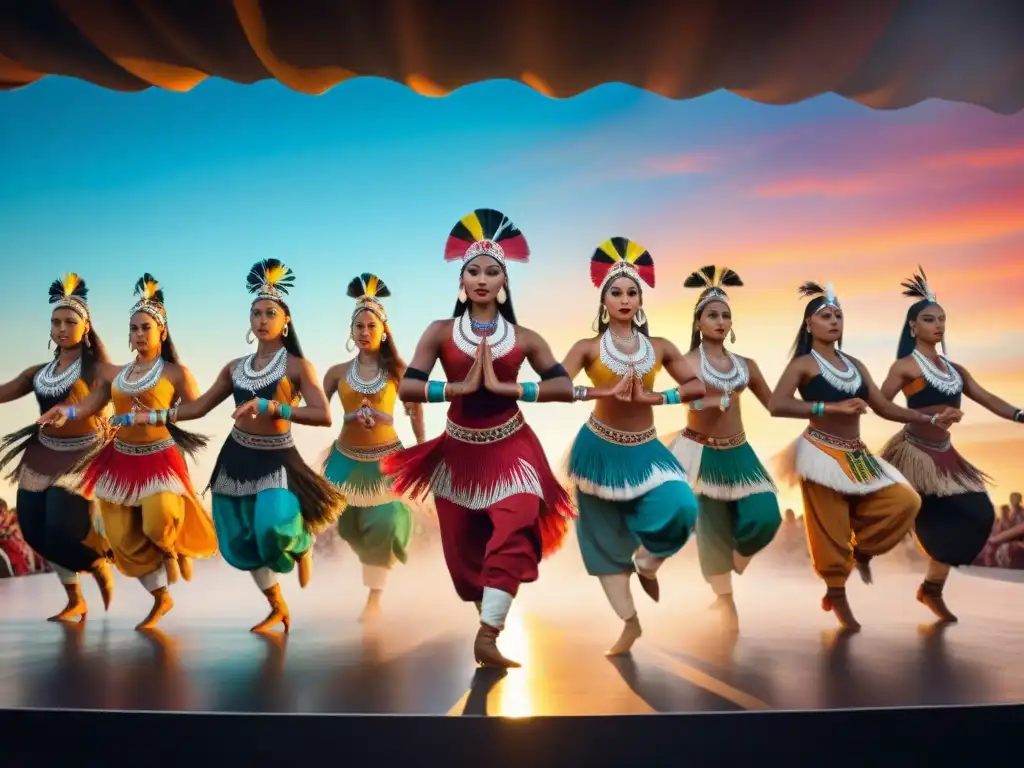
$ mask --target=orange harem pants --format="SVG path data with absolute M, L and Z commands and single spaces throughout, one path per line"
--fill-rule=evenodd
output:
M 831 588 L 843 588 L 854 566 L 855 557 L 865 559 L 885 554 L 902 542 L 911 530 L 921 505 L 921 497 L 908 486 L 896 483 L 871 493 L 862 495 L 846 495 L 825 486 L 805 480 L 800 483 L 804 505 L 806 534 L 815 573 Z
M 489 587 L 516 596 L 520 584 L 537 581 L 541 551 L 540 513 L 542 501 L 537 495 L 518 494 L 503 499 L 483 510 L 468 509 L 445 499 L 435 498 L 444 557 L 457 594 L 465 603 L 482 601 L 484 587 Z

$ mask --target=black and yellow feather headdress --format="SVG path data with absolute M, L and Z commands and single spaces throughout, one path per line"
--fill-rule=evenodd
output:
M 652 256 L 645 247 L 634 241 L 621 237 L 613 237 L 600 245 L 591 257 L 590 273 L 593 284 L 603 291 L 606 285 L 618 277 L 627 276 L 638 282 L 642 281 L 651 288 L 655 287 L 655 269 Z
M 135 284 L 134 293 L 137 299 L 129 314 L 133 315 L 139 312 L 144 312 L 154 319 L 161 326 L 165 326 L 167 322 L 164 293 L 155 277 L 146 272 Z
M 524 236 L 515 224 L 502 212 L 492 209 L 478 209 L 461 218 L 450 232 L 446 243 L 444 257 L 446 262 L 461 260 L 464 266 L 474 259 L 484 255 L 490 256 L 505 268 L 507 261 L 529 262 L 530 249 Z
M 732 269 L 713 265 L 707 265 L 689 275 L 684 282 L 684 287 L 691 288 L 698 288 L 702 290 L 694 311 L 698 316 L 706 304 L 716 301 L 724 303 L 728 306 L 728 296 L 724 289 L 728 287 L 742 287 L 743 283 L 739 275 Z
M 391 293 L 389 287 L 377 276 L 371 273 L 363 273 L 350 281 L 347 290 L 347 295 L 357 301 L 353 314 L 353 319 L 359 312 L 368 311 L 374 314 L 382 323 L 387 324 L 387 314 L 380 299 L 389 297 Z
M 84 280 L 76 273 L 68 273 L 50 283 L 48 294 L 49 302 L 55 309 L 66 308 L 73 311 L 86 321 L 90 320 L 90 314 L 87 303 L 88 289 Z
M 283 304 L 286 296 L 294 286 L 295 276 L 293 271 L 279 260 L 275 259 L 266 259 L 253 265 L 250 270 L 247 277 L 247 290 L 255 296 L 254 301 L 269 300 Z

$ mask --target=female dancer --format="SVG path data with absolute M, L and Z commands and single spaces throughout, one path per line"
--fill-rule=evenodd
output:
M 957 410 L 948 408 L 931 416 L 900 407 L 883 397 L 862 363 L 840 351 L 845 318 L 830 283 L 825 289 L 814 283 L 804 283 L 799 292 L 809 298 L 794 347 L 794 353 L 770 399 L 770 413 L 777 417 L 811 419 L 807 429 L 780 458 L 779 475 L 793 485 L 799 484 L 804 501 L 807 538 L 815 571 L 828 587 L 822 602 L 823 610 L 833 612 L 844 629 L 855 631 L 860 629 L 846 598 L 845 584 L 855 563 L 865 583 L 871 582 L 869 561 L 897 546 L 910 531 L 922 499 L 893 466 L 871 454 L 860 439 L 860 418 L 870 407 L 880 418 L 903 423 L 926 423 L 946 429 L 960 418 Z M 793 397 L 798 389 L 801 399 Z
M 350 341 L 359 351 L 355 359 L 329 368 L 324 379 L 324 390 L 329 400 L 336 391 L 345 411 L 344 426 L 324 465 L 324 475 L 345 494 L 347 505 L 338 522 L 339 536 L 350 544 L 362 563 L 364 585 L 369 591 L 362 619 L 368 620 L 377 616 L 388 572 L 395 561 L 405 564 L 412 526 L 412 511 L 391 493 L 389 480 L 380 472 L 380 459 L 403 447 L 394 428 L 393 414 L 398 388 L 406 367 L 398 352 L 381 299 L 390 296 L 390 289 L 375 275 L 365 273 L 350 281 L 347 295 L 357 301 L 350 322 Z M 417 444 L 422 443 L 424 434 L 421 405 L 408 404 L 405 409 L 411 420 Z
M 170 417 L 177 422 L 201 418 L 232 395 L 237 406 L 233 413 L 234 427 L 222 448 L 211 475 L 213 517 L 223 556 L 231 566 L 249 573 L 270 604 L 270 614 L 250 631 L 263 632 L 281 624 L 287 633 L 290 628 L 290 612 L 280 590 L 276 574 L 291 573 L 297 562 L 300 587 L 308 585 L 312 567 L 312 547 L 315 534 L 335 521 L 343 500 L 338 491 L 303 462 L 290 431 L 290 423 L 330 427 L 331 421 L 328 404 L 313 366 L 304 358 L 285 297 L 294 283 L 293 271 L 274 258 L 254 264 L 247 277 L 247 288 L 254 296 L 246 338 L 253 334 L 258 341 L 257 352 L 226 364 L 210 389 L 191 402 L 180 406 Z M 308 405 L 297 406 L 303 398 Z
M 656 602 L 660 595 L 656 572 L 665 560 L 682 549 L 692 532 L 698 508 L 681 466 L 657 436 L 652 406 L 688 402 L 704 395 L 704 387 L 682 354 L 667 339 L 651 338 L 643 304 L 641 281 L 653 288 L 655 279 L 653 258 L 645 248 L 619 236 L 602 243 L 591 258 L 591 279 L 600 292 L 600 305 L 594 327 L 597 336 L 575 342 L 562 365 L 570 379 L 584 370 L 594 387 L 575 386 L 574 400 L 596 400 L 593 412 L 570 448 L 567 473 L 578 507 L 577 535 L 587 573 L 597 576 L 614 611 L 625 624 L 618 640 L 607 653 L 615 656 L 629 651 L 642 632 L 630 587 L 631 574 L 636 573 L 642 589 Z M 663 366 L 679 386 L 662 394 L 649 392 Z
M 119 370 L 108 364 L 102 385 L 76 406 L 57 405 L 40 418 L 40 423 L 57 425 L 90 419 L 112 399 L 115 415 L 109 423 L 118 428 L 115 438 L 84 466 L 83 491 L 98 498 L 104 528 L 118 569 L 127 576 L 138 579 L 155 600 L 150 613 L 135 629 L 151 629 L 174 605 L 167 588 L 181 576 L 188 582 L 192 573 L 191 558 L 212 556 L 218 549 L 213 527 L 194 490 L 183 454 L 194 457 L 207 440 L 172 426 L 174 405 L 194 399 L 198 389 L 189 370 L 181 364 L 169 333 L 163 292 L 155 278 L 147 273 L 135 283 L 137 301 L 130 311 L 130 344 L 136 355 L 135 361 Z
M 752 558 L 772 541 L 782 522 L 774 483 L 745 438 L 739 396 L 747 387 L 767 409 L 772 393 L 755 361 L 728 352 L 724 347 L 727 336 L 735 342 L 732 315 L 724 288 L 744 285 L 735 271 L 711 265 L 693 273 L 683 285 L 702 289 L 695 306 L 688 358 L 707 388 L 708 396 L 690 404 L 686 426 L 670 446 L 686 472 L 701 506 L 696 537 L 702 574 L 717 597 L 711 608 L 719 610 L 727 629 L 738 630 L 738 618 L 733 598 L 732 573 L 742 574 Z
M 18 521 L 26 543 L 51 566 L 65 588 L 67 605 L 49 620 L 63 621 L 86 616 L 88 608 L 79 583 L 79 573 L 90 572 L 99 586 L 105 609 L 109 607 L 114 592 L 107 541 L 94 525 L 91 501 L 80 491 L 80 477 L 71 471 L 85 456 L 102 445 L 106 433 L 99 410 L 93 417 L 61 426 L 33 424 L 6 437 L 0 443 L 0 471 L 20 455 L 21 460 L 8 479 L 17 482 Z M 108 363 L 107 351 L 94 329 L 87 302 L 88 290 L 85 281 L 73 272 L 53 282 L 48 289 L 51 306 L 50 345 L 57 345 L 51 362 L 30 367 L 13 380 L 0 386 L 0 402 L 10 402 L 34 392 L 41 414 L 60 402 L 69 408 L 82 402 L 97 384 L 103 365 Z
M 540 444 L 515 402 L 572 401 L 572 384 L 540 335 L 516 324 L 506 268 L 507 261 L 527 262 L 530 250 L 523 235 L 502 212 L 479 208 L 456 224 L 448 238 L 444 259 L 461 261 L 460 288 L 453 319 L 433 321 L 422 337 L 398 391 L 403 402 L 450 402 L 445 433 L 437 439 L 385 456 L 380 469 L 394 479 L 393 491 L 423 498 L 431 491 L 435 498 L 444 554 L 456 591 L 464 601 L 478 603 L 481 624 L 473 648 L 477 662 L 486 666 L 519 667 L 501 654 L 495 643 L 520 584 L 537 580 L 539 559 L 557 550 L 565 537 L 572 512 L 570 500 L 552 472 Z M 541 383 L 516 381 L 524 359 L 540 374 Z M 448 382 L 427 380 L 439 358 Z
M 958 619 L 946 606 L 942 592 L 952 566 L 971 565 L 987 544 L 995 519 L 995 509 L 985 490 L 986 475 L 965 460 L 951 445 L 948 433 L 929 424 L 909 424 L 886 443 L 881 456 L 902 472 L 922 497 L 922 506 L 915 522 L 916 539 L 929 558 L 926 576 L 916 597 L 942 621 L 954 622 Z M 891 400 L 902 389 L 910 409 L 929 416 L 950 409 L 959 409 L 964 395 L 1004 419 L 1022 422 L 1024 413 L 982 388 L 964 368 L 945 357 L 945 313 L 929 286 L 925 274 L 920 271 L 902 284 L 904 295 L 917 299 L 909 308 L 898 345 L 897 358 L 881 388 L 883 396 Z M 942 355 L 935 349 L 941 343 Z

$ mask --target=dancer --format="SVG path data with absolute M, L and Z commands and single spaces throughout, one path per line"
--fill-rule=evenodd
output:
M 164 294 L 155 278 L 147 272 L 135 285 L 137 301 L 130 311 L 130 344 L 136 355 L 136 360 L 118 371 L 105 366 L 110 376 L 78 405 L 52 407 L 39 422 L 60 426 L 68 422 L 87 421 L 112 399 L 115 415 L 109 422 L 118 429 L 114 439 L 84 466 L 83 492 L 96 495 L 117 568 L 128 577 L 137 578 L 155 599 L 150 613 L 135 629 L 151 630 L 174 605 L 167 585 L 192 578 L 192 559 L 215 555 L 217 544 L 212 524 L 195 493 L 183 453 L 195 458 L 207 440 L 172 426 L 175 404 L 189 402 L 198 392 L 191 372 L 181 363 L 169 332 Z
M 393 414 L 398 388 L 406 367 L 398 352 L 381 299 L 391 296 L 390 290 L 377 275 L 365 273 L 349 282 L 348 296 L 356 300 L 350 323 L 349 343 L 358 349 L 358 355 L 349 362 L 333 366 L 325 373 L 324 388 L 328 402 L 336 391 L 345 411 L 344 426 L 324 465 L 324 475 L 345 494 L 347 506 L 338 521 L 338 533 L 355 551 L 362 565 L 364 585 L 369 591 L 361 620 L 371 620 L 379 615 L 381 598 L 389 570 L 395 562 L 406 563 L 412 524 L 412 510 L 390 491 L 390 481 L 380 472 L 380 459 L 403 447 L 394 428 Z M 411 420 L 417 444 L 422 443 L 424 435 L 421 405 L 409 403 L 405 409 Z
M 572 512 L 570 500 L 552 472 L 539 442 L 515 402 L 571 401 L 574 388 L 540 335 L 516 324 L 506 266 L 508 261 L 527 262 L 530 250 L 523 235 L 502 212 L 481 208 L 465 217 L 451 230 L 445 252 L 446 261 L 461 261 L 460 290 L 452 319 L 434 321 L 423 335 L 399 388 L 399 397 L 406 403 L 450 402 L 445 432 L 438 438 L 384 457 L 381 470 L 394 479 L 394 492 L 419 498 L 434 493 L 444 554 L 456 591 L 464 601 L 478 603 L 481 624 L 473 648 L 478 664 L 511 668 L 520 665 L 502 655 L 495 644 L 519 585 L 537 580 L 539 560 L 557 550 L 565 537 Z M 524 359 L 539 375 L 542 382 L 516 382 Z M 438 359 L 448 382 L 427 380 Z
M 739 395 L 748 388 L 767 410 L 772 392 L 755 361 L 734 354 L 725 349 L 726 337 L 735 342 L 733 319 L 725 288 L 743 286 L 742 280 L 734 270 L 708 265 L 690 275 L 683 285 L 701 289 L 693 314 L 693 326 L 687 358 L 707 387 L 707 396 L 690 404 L 686 427 L 673 441 L 670 448 L 686 471 L 700 506 L 696 535 L 701 572 L 717 598 L 711 608 L 718 611 L 727 630 L 738 631 L 738 616 L 733 596 L 732 573 L 742 574 L 752 558 L 772 541 L 782 522 L 774 482 L 745 438 Z
M 900 407 L 883 397 L 863 364 L 840 351 L 844 326 L 844 316 L 830 283 L 824 288 L 810 281 L 799 288 L 802 295 L 809 298 L 791 358 L 769 401 L 772 416 L 811 420 L 805 432 L 779 457 L 779 478 L 801 488 L 805 511 L 806 532 L 814 570 L 828 587 L 821 608 L 833 612 L 844 629 L 854 631 L 861 629 L 847 600 L 845 584 L 855 563 L 864 582 L 871 583 L 870 559 L 893 549 L 908 535 L 922 500 L 896 468 L 871 454 L 860 438 L 860 418 L 870 408 L 883 419 L 904 423 L 927 423 L 945 429 L 959 419 L 959 411 L 949 408 L 930 416 Z M 801 399 L 793 396 L 798 389 Z
M 79 573 L 91 573 L 99 586 L 105 609 L 109 609 L 114 590 L 108 541 L 95 527 L 91 500 L 81 492 L 80 474 L 71 471 L 85 456 L 102 445 L 106 433 L 100 411 L 90 418 L 60 425 L 36 423 L 4 437 L 0 445 L 0 471 L 20 456 L 21 460 L 7 479 L 17 483 L 18 520 L 25 542 L 50 565 L 65 589 L 67 605 L 49 621 L 84 620 L 88 610 L 79 580 Z M 77 274 L 69 273 L 49 286 L 49 302 L 52 306 L 50 325 L 50 345 L 55 347 L 52 361 L 28 368 L 15 379 L 0 386 L 0 403 L 11 402 L 34 392 L 41 414 L 59 403 L 71 408 L 85 400 L 102 376 L 102 367 L 109 362 L 106 350 L 93 325 L 87 301 L 88 286 Z
M 569 450 L 567 473 L 578 510 L 577 535 L 586 571 L 598 578 L 612 607 L 624 624 L 621 635 L 606 654 L 617 655 L 627 653 L 642 633 L 629 582 L 635 572 L 642 588 L 656 602 L 661 595 L 656 573 L 665 560 L 680 551 L 690 536 L 697 516 L 697 505 L 682 467 L 656 435 L 652 406 L 688 402 L 703 396 L 706 390 L 682 354 L 667 340 L 651 336 L 643 304 L 642 282 L 653 288 L 656 272 L 651 254 L 636 242 L 618 236 L 603 243 L 591 257 L 591 279 L 600 292 L 598 314 L 594 322 L 596 336 L 575 342 L 562 365 L 571 380 L 584 370 L 594 387 L 575 386 L 574 400 L 595 401 L 594 410 Z M 663 366 L 679 386 L 664 393 L 650 392 Z
M 254 295 L 246 339 L 259 341 L 256 352 L 226 364 L 209 390 L 191 402 L 179 406 L 173 417 L 177 422 L 201 418 L 232 395 L 237 406 L 232 415 L 235 425 L 219 454 L 211 476 L 213 518 L 224 559 L 236 569 L 248 571 L 269 602 L 270 614 L 250 630 L 262 633 L 280 624 L 289 632 L 291 616 L 276 575 L 292 572 L 297 562 L 300 587 L 308 585 L 312 571 L 312 547 L 315 535 L 335 521 L 343 500 L 337 490 L 303 461 L 290 430 L 291 423 L 330 427 L 330 410 L 314 368 L 303 356 L 286 297 L 294 282 L 294 272 L 276 259 L 267 259 L 252 266 L 247 277 L 247 290 Z
M 986 476 L 954 450 L 947 432 L 930 424 L 909 424 L 889 440 L 880 454 L 906 477 L 922 497 L 922 506 L 915 522 L 915 533 L 919 546 L 929 557 L 926 575 L 916 597 L 943 622 L 957 622 L 957 617 L 947 608 L 942 592 L 951 567 L 971 565 L 983 550 L 991 534 L 995 518 L 995 509 L 985 490 Z M 946 358 L 945 341 L 946 316 L 920 267 L 918 273 L 902 283 L 904 295 L 916 299 L 908 310 L 898 344 L 897 358 L 881 388 L 883 396 L 892 400 L 901 389 L 906 398 L 908 408 L 928 416 L 959 408 L 964 395 L 1000 417 L 1017 422 L 1024 420 L 1023 412 L 984 389 L 964 368 Z M 941 344 L 942 355 L 935 349 Z

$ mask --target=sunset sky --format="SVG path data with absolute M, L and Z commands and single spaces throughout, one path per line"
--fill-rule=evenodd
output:
M 156 91 L 121 95 L 74 81 L 52 79 L 0 97 L 0 249 L 6 270 L 3 380 L 47 358 L 47 285 L 63 271 L 78 270 L 89 283 L 96 327 L 120 361 L 128 362 L 127 327 L 133 282 L 146 270 L 164 283 L 175 343 L 203 387 L 225 362 L 248 351 L 246 273 L 254 260 L 281 257 L 298 275 L 291 304 L 305 350 L 320 372 L 344 358 L 351 303 L 343 294 L 348 279 L 363 271 L 377 272 L 394 291 L 388 307 L 398 344 L 409 357 L 425 324 L 452 311 L 459 268 L 441 260 L 447 232 L 462 215 L 478 207 L 498 207 L 515 220 L 533 247 L 532 263 L 509 268 L 520 322 L 545 334 L 558 357 L 590 330 L 598 299 L 587 274 L 590 255 L 602 240 L 619 235 L 642 242 L 655 257 L 658 285 L 644 297 L 653 332 L 686 344 L 695 294 L 681 285 L 688 272 L 711 262 L 737 269 L 747 285 L 733 292 L 737 352 L 756 359 L 773 385 L 784 367 L 803 310 L 795 290 L 803 280 L 833 281 L 847 314 L 845 348 L 865 361 L 880 383 L 892 361 L 907 305 L 898 283 L 921 263 L 949 316 L 949 353 L 986 386 L 1015 404 L 1024 403 L 1024 114 L 1005 118 L 971 106 L 931 102 L 898 112 L 877 112 L 830 95 L 789 107 L 763 106 L 724 92 L 677 103 L 614 84 L 559 102 L 508 81 L 477 84 L 440 99 L 420 97 L 399 84 L 369 79 L 350 82 L 314 99 L 270 82 L 249 87 L 208 81 L 186 95 Z M 994 476 L 997 503 L 1024 484 L 1024 429 L 969 405 L 954 438 L 962 452 Z M 553 463 L 560 462 L 588 407 L 548 403 L 525 408 Z M 744 405 L 749 439 L 766 462 L 801 430 L 801 421 L 772 420 L 751 397 Z M 35 418 L 33 401 L 0 406 L 0 432 L 11 432 Z M 295 427 L 301 449 L 312 462 L 333 438 L 335 430 Z M 192 426 L 221 442 L 230 426 L 227 404 Z M 864 422 L 864 437 L 876 449 L 898 427 L 870 415 Z M 657 427 L 666 433 L 683 425 L 683 408 L 657 408 Z M 428 407 L 428 436 L 443 427 L 444 406 Z M 204 486 L 216 453 L 212 449 L 195 471 Z M 783 501 L 799 510 L 796 494 L 787 489 Z

